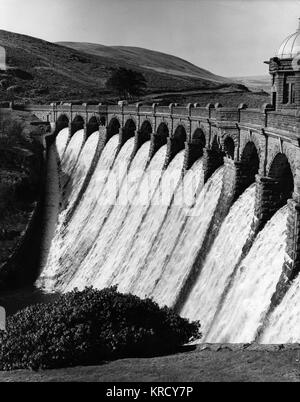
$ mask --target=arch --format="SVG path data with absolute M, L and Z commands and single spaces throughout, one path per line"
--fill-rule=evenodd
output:
M 179 150 L 184 148 L 185 140 L 186 142 L 187 136 L 186 131 L 183 125 L 182 126 L 181 124 L 177 126 L 172 137 L 175 141 L 177 143 L 178 149 Z
M 235 146 L 234 141 L 230 136 L 227 136 L 224 141 L 224 151 L 227 157 L 231 158 L 229 159 L 234 159 Z
M 149 120 L 144 120 L 140 128 L 140 130 L 143 135 L 143 136 L 147 137 L 147 140 L 150 140 L 151 135 L 152 131 L 152 126 Z
M 92 116 L 88 122 L 87 127 L 87 137 L 89 137 L 94 132 L 99 130 L 99 122 L 96 116 Z
M 286 204 L 287 200 L 292 197 L 292 194 L 294 190 L 294 180 L 290 164 L 286 155 L 279 152 L 275 156 L 271 164 L 269 169 L 268 176 L 275 180 L 274 185 L 272 189 L 272 199 L 274 199 L 274 205 L 276 205 L 277 209 Z
M 167 142 L 167 139 L 169 135 L 169 130 L 167 124 L 165 122 L 161 122 L 157 128 L 156 133 L 162 140 L 164 144 Z
M 196 140 L 198 141 L 202 149 L 203 148 L 206 146 L 206 138 L 204 133 L 202 129 L 198 128 L 193 132 L 192 136 L 192 140 Z
M 129 118 L 128 121 L 127 119 L 123 128 L 123 132 L 125 135 L 126 139 L 133 137 L 135 135 L 136 127 L 135 121 L 133 119 Z
M 63 129 L 69 126 L 69 119 L 66 114 L 61 114 L 58 118 L 56 122 L 56 132 L 58 133 Z
M 118 134 L 121 126 L 119 120 L 115 117 L 113 117 L 110 121 L 107 127 L 107 130 L 108 136 L 110 139 L 113 135 Z
M 258 150 L 253 142 L 249 141 L 250 142 L 247 142 L 243 150 L 241 155 L 242 169 L 242 174 L 244 178 L 245 182 L 244 184 L 244 188 L 246 188 L 255 181 L 255 177 L 259 170 L 260 163 Z
M 152 126 L 149 120 L 144 120 L 137 133 L 137 140 L 140 145 L 145 142 L 151 140 Z
M 84 120 L 81 115 L 76 115 L 71 124 L 71 136 L 78 131 L 84 128 Z

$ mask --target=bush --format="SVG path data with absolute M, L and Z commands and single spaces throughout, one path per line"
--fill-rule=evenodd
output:
M 0 369 L 7 370 L 26 368 L 35 369 L 97 364 L 104 360 L 128 356 L 143 356 L 173 351 L 181 345 L 201 336 L 199 330 L 200 326 L 199 322 L 189 322 L 176 314 L 173 310 L 166 307 L 161 308 L 150 299 L 142 300 L 135 296 L 118 293 L 115 288 L 108 288 L 100 291 L 92 288 L 87 288 L 81 292 L 76 290 L 60 296 L 55 302 L 48 304 L 39 304 L 28 307 L 9 318 L 7 324 L 7 332 L 0 332 Z

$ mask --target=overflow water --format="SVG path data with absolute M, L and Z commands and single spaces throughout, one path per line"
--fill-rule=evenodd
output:
M 126 258 L 143 218 L 149 207 L 153 195 L 158 185 L 162 172 L 163 165 L 166 157 L 167 146 L 165 145 L 159 149 L 153 157 L 144 174 L 141 178 L 141 182 L 137 186 L 134 202 L 127 211 L 126 217 L 117 230 L 117 234 L 114 240 L 114 245 L 118 243 L 118 247 L 112 247 L 106 256 L 101 267 L 97 266 L 97 259 L 94 260 L 92 267 L 89 264 L 79 271 L 67 288 L 69 290 L 76 286 L 80 289 L 87 285 L 91 285 L 100 288 L 110 285 L 114 277 L 118 274 L 123 262 Z M 89 261 L 93 258 L 90 254 Z M 96 275 L 92 274 L 95 271 Z
M 148 248 L 148 253 L 146 258 L 139 268 L 138 273 L 128 289 L 141 297 L 145 297 L 150 296 L 157 281 L 160 277 L 162 272 L 162 268 L 174 248 L 188 217 L 203 186 L 203 163 L 202 158 L 195 162 L 178 186 L 175 193 L 162 226 L 154 240 Z
M 254 217 L 255 191 L 255 183 L 246 190 L 232 206 L 227 216 L 222 224 L 218 234 L 204 262 L 199 276 L 181 312 L 183 316 L 193 320 L 201 318 L 201 328 L 204 337 L 210 324 L 217 310 L 224 291 L 231 281 L 231 276 L 242 255 L 243 249 L 252 232 L 252 224 Z
M 181 316 L 201 322 L 204 342 L 253 342 L 259 332 L 261 343 L 294 342 L 300 340 L 296 330 L 300 311 L 298 300 L 300 278 L 296 279 L 278 307 L 267 317 L 272 297 L 281 274 L 284 260 L 286 240 L 287 206 L 281 208 L 254 239 L 254 226 L 255 184 L 251 185 L 231 207 L 212 243 L 206 250 L 206 239 L 218 216 L 218 209 L 223 198 L 222 191 L 224 167 L 219 168 L 204 185 L 203 161 L 200 157 L 183 177 L 184 151 L 179 152 L 164 170 L 167 146 L 162 146 L 148 163 L 150 142 L 143 143 L 133 159 L 134 138 L 130 138 L 118 152 L 119 135 L 113 136 L 106 145 L 97 162 L 95 158 L 99 142 L 99 132 L 93 133 L 84 144 L 84 130 L 80 130 L 68 141 L 69 129 L 63 129 L 57 136 L 56 145 L 49 148 L 48 163 L 54 173 L 57 168 L 56 159 L 60 159 L 61 183 L 61 195 L 56 189 L 55 214 L 50 214 L 48 243 L 45 247 L 45 264 L 37 284 L 43 290 L 63 292 L 87 286 L 101 288 L 117 284 L 120 291 L 133 293 L 141 297 L 151 297 L 161 305 L 178 306 L 178 300 L 182 298 Z M 96 165 L 90 180 L 85 181 L 92 165 Z M 53 175 L 53 187 L 58 188 L 58 177 Z M 191 286 L 186 286 L 191 278 L 196 278 Z M 49 252 L 51 233 L 53 238 Z M 85 192 L 81 191 L 86 181 Z
M 111 283 L 117 285 L 119 290 L 123 292 L 129 291 L 132 282 L 138 273 L 140 268 L 143 267 L 146 258 L 150 247 L 156 236 L 164 220 L 174 193 L 181 178 L 184 158 L 184 151 L 180 151 L 173 159 L 168 166 L 166 170 L 163 171 L 161 179 L 157 188 L 150 202 L 149 208 L 146 213 L 136 234 L 133 242 L 127 252 L 127 258 L 124 259 L 117 275 L 115 275 Z
M 43 287 L 49 291 L 59 289 L 74 273 L 79 268 L 74 255 L 74 265 L 72 257 L 74 253 L 81 255 L 83 249 L 78 247 L 78 243 L 73 242 L 77 236 L 83 235 L 83 240 L 86 240 L 85 247 L 89 247 L 88 239 L 89 231 L 89 225 L 91 213 L 96 209 L 103 187 L 107 181 L 108 176 L 114 162 L 117 150 L 119 138 L 117 134 L 108 141 L 98 161 L 95 171 L 87 188 L 81 200 L 70 221 L 64 222 L 64 227 L 60 235 L 53 244 L 51 256 L 38 281 L 38 285 Z
M 300 315 L 300 277 L 299 274 L 294 281 L 279 305 L 270 316 L 260 338 L 260 343 L 300 343 L 300 337 L 299 325 Z
M 192 210 L 189 218 L 181 233 L 175 248 L 165 264 L 161 269 L 160 277 L 156 283 L 151 295 L 160 305 L 165 305 L 172 306 L 175 302 L 193 266 L 195 260 L 204 240 L 208 228 L 215 212 L 221 192 L 224 167 L 220 167 L 207 182 L 200 193 Z M 172 233 L 166 233 L 166 236 L 172 236 Z
M 222 342 L 229 343 L 252 342 L 255 338 L 258 330 L 263 322 L 281 273 L 284 261 L 286 233 L 287 213 L 287 205 L 278 211 L 265 226 L 256 239 L 248 254 L 240 264 L 234 281 L 216 317 L 210 330 L 205 339 L 208 342 Z

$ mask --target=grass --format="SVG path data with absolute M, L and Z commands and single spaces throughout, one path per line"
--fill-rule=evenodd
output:
M 197 382 L 223 381 L 230 382 L 300 382 L 300 349 L 299 345 L 271 346 L 254 346 L 246 347 L 242 345 L 199 345 L 196 347 L 183 349 L 180 353 L 164 356 L 148 358 L 121 359 L 97 366 L 78 367 L 54 370 L 48 370 L 35 372 L 24 370 L 20 370 L 12 372 L 0 372 L 0 382 L 12 382 L 16 381 L 37 382 L 49 381 L 54 382 L 66 382 L 70 381 L 83 382 L 89 381 L 104 382 L 167 382 L 171 381 L 184 382 L 188 381 Z

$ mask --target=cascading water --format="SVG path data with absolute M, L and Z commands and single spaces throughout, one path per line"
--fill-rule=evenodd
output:
M 61 160 L 63 156 L 64 152 L 68 142 L 69 136 L 69 129 L 70 128 L 66 127 L 59 132 L 56 138 L 56 146 L 59 159 Z
M 150 147 L 150 140 L 141 146 L 130 165 L 130 167 L 122 182 L 120 187 L 118 190 L 118 199 L 108 215 L 106 220 L 97 237 L 97 240 L 82 263 L 81 267 L 76 276 L 77 281 L 81 275 L 81 272 L 89 272 L 88 277 L 89 283 L 94 283 L 95 276 L 99 271 L 99 267 L 102 267 L 108 253 L 113 246 L 113 242 L 118 232 L 120 226 L 126 217 L 131 201 L 135 194 L 143 177 L 144 171 L 148 158 Z
M 89 254 L 89 263 L 82 268 L 68 285 L 67 290 L 69 290 L 76 286 L 79 289 L 87 285 L 92 285 L 99 288 L 109 285 L 111 280 L 112 275 L 116 274 L 125 259 L 141 223 L 142 219 L 148 208 L 154 192 L 159 182 L 167 150 L 166 146 L 162 146 L 155 154 L 141 179 L 141 182 L 138 184 L 134 204 L 130 206 L 127 212 L 126 217 L 117 230 L 117 235 L 114 240 L 114 245 L 106 255 L 104 250 L 105 259 L 100 268 L 96 259 L 91 263 L 93 256 Z M 113 221 L 111 225 L 117 225 Z M 116 243 L 119 247 L 114 247 Z M 91 276 L 94 279 L 90 280 Z
M 84 131 L 85 130 L 81 129 L 74 134 L 69 142 L 65 151 L 62 157 L 61 164 L 61 187 L 63 188 L 67 184 L 71 177 L 80 153 L 82 147 L 84 142 Z
M 97 145 L 99 140 L 99 132 L 97 131 L 92 133 L 86 141 L 81 151 L 75 166 L 70 177 L 70 179 L 66 185 L 63 195 L 64 210 L 62 211 L 62 215 L 63 220 L 70 209 L 71 209 L 79 194 L 84 181 L 88 173 L 90 168 L 97 149 Z
M 61 208 L 47 261 L 37 284 L 47 290 L 68 291 L 76 287 L 81 289 L 88 285 L 100 288 L 117 284 L 120 291 L 133 293 L 142 297 L 149 296 L 161 305 L 180 306 L 182 315 L 191 319 L 199 319 L 202 325 L 203 340 L 209 342 L 251 342 L 260 335 L 259 342 L 289 342 L 300 341 L 296 330 L 300 311 L 298 305 L 300 278 L 296 279 L 279 305 L 269 316 L 271 299 L 279 279 L 284 261 L 286 234 L 287 206 L 279 210 L 254 240 L 253 223 L 254 215 L 255 185 L 250 186 L 233 205 L 220 227 L 212 244 L 206 249 L 210 229 L 215 227 L 221 201 L 224 167 L 219 168 L 203 186 L 203 159 L 196 161 L 190 170 L 182 177 L 184 152 L 179 152 L 170 163 L 167 169 L 163 170 L 167 147 L 161 147 L 148 164 L 150 142 L 144 143 L 131 161 L 131 157 L 134 147 L 134 138 L 129 139 L 117 154 L 119 135 L 113 136 L 103 150 L 84 193 L 81 190 L 94 160 L 99 138 L 99 132 L 93 133 L 83 146 L 84 133 L 81 129 L 68 141 L 69 129 L 65 128 L 57 135 L 56 150 L 52 146 L 48 164 L 55 170 L 56 154 L 61 160 Z M 244 249 L 249 253 L 244 256 Z M 191 279 L 196 281 L 190 285 Z
M 209 342 L 252 342 L 255 338 L 258 330 L 262 324 L 269 307 L 271 298 L 274 292 L 281 273 L 284 261 L 286 233 L 287 213 L 287 205 L 279 210 L 265 226 L 259 234 L 249 252 L 245 258 L 240 264 L 232 286 L 224 300 L 222 305 L 205 340 Z
M 156 236 L 165 217 L 173 195 L 177 187 L 182 174 L 183 163 L 184 159 L 184 151 L 180 151 L 174 158 L 163 173 L 158 186 L 151 200 L 149 208 L 137 232 L 133 242 L 127 251 L 127 255 L 120 266 L 118 273 L 114 277 L 111 283 L 114 284 L 118 284 L 118 289 L 121 291 L 129 291 L 131 284 L 139 270 L 143 265 L 149 249 Z
M 173 305 L 193 266 L 195 260 L 203 242 L 208 228 L 215 212 L 221 192 L 224 168 L 222 167 L 217 170 L 207 182 L 200 193 L 196 201 L 195 205 L 190 212 L 189 218 L 181 233 L 175 248 L 165 264 L 161 269 L 161 273 L 159 278 L 155 285 L 155 287 L 151 292 L 151 296 L 161 305 Z M 165 236 L 172 236 L 172 232 L 168 232 Z
M 255 183 L 245 191 L 233 205 L 221 226 L 220 230 L 204 262 L 199 276 L 186 302 L 181 311 L 181 315 L 193 320 L 201 318 L 201 328 L 204 337 L 222 299 L 224 291 L 230 284 L 234 270 L 242 256 L 243 248 L 252 235 L 252 224 L 254 216 L 255 192 Z
M 300 276 L 298 275 L 287 292 L 280 304 L 273 312 L 268 319 L 259 341 L 262 343 L 300 343 L 300 337 L 299 325 L 300 315 Z
M 119 140 L 119 136 L 115 135 L 109 141 L 103 150 L 99 159 L 93 175 L 80 203 L 74 213 L 70 221 L 64 222 L 64 228 L 60 236 L 59 241 L 54 242 L 51 248 L 51 256 L 39 279 L 38 284 L 48 290 L 57 289 L 69 280 L 67 279 L 74 274 L 78 268 L 75 261 L 72 265 L 72 256 L 75 250 L 78 254 L 84 250 L 80 249 L 74 241 L 76 237 L 82 235 L 84 240 L 89 234 L 90 229 L 89 226 L 91 214 L 95 210 L 103 188 L 107 182 L 109 174 L 114 162 Z M 85 247 L 89 247 L 88 241 Z
M 76 139 L 75 143 L 77 146 L 77 150 L 80 155 L 76 157 L 75 151 L 76 147 L 74 145 L 72 148 L 73 159 L 78 159 L 67 184 L 63 196 L 62 203 L 65 208 L 61 210 L 57 220 L 55 234 L 52 240 L 52 243 L 49 255 L 49 261 L 55 259 L 55 255 L 61 241 L 61 238 L 66 216 L 68 212 L 76 200 L 84 180 L 89 169 L 97 148 L 97 144 L 99 139 L 99 133 L 95 132 L 89 137 L 81 152 L 80 142 L 81 132 L 79 138 Z
M 193 165 L 180 183 L 176 191 L 165 219 L 161 228 L 152 245 L 148 246 L 148 252 L 147 257 L 144 262 L 140 267 L 139 271 L 135 279 L 131 284 L 129 290 L 134 292 L 142 297 L 150 295 L 154 287 L 156 282 L 160 277 L 162 268 L 166 259 L 171 254 L 173 249 L 187 219 L 194 205 L 196 197 L 198 196 L 203 186 L 203 161 L 200 159 L 193 164 Z

